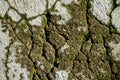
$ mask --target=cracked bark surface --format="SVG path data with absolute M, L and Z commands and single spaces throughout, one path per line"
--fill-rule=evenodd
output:
M 0 0 L 0 80 L 120 80 L 120 33 L 119 27 L 120 23 L 119 16 L 120 9 L 119 8 L 119 0 L 37 0 Z

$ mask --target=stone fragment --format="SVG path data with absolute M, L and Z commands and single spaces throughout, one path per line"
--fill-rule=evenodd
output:
M 114 42 L 110 42 L 109 45 L 112 49 L 112 51 L 111 55 L 115 61 L 120 61 L 120 43 L 116 44 Z
M 47 1 L 45 0 L 28 0 L 30 1 L 26 0 L 8 0 L 8 1 L 12 7 L 13 7 L 17 10 L 18 10 L 19 13 L 23 14 L 27 14 L 27 18 L 33 17 L 38 15 L 44 13 L 45 9 L 46 11 L 46 7 Z
M 15 10 L 11 9 L 8 11 L 8 14 L 11 18 L 12 20 L 18 22 L 21 18 L 21 17 Z
M 65 9 L 67 8 L 63 6 L 61 1 L 58 1 L 55 6 L 55 11 L 50 13 L 53 15 L 61 16 L 61 20 L 57 21 L 57 24 L 61 25 L 65 25 L 67 21 L 69 21 L 71 19 L 71 15 L 69 14 L 67 9 Z
M 34 19 L 29 21 L 29 24 L 32 25 L 41 26 L 42 22 L 41 16 L 38 16 L 38 17 Z
M 20 48 L 21 44 L 22 43 L 15 41 L 17 42 L 15 42 L 11 45 L 9 49 L 10 53 L 9 57 L 8 55 L 8 61 L 7 59 L 8 64 L 7 62 L 8 71 L 7 75 L 10 80 L 21 80 L 19 79 L 25 80 L 29 80 L 29 77 L 28 77 L 30 73 L 29 72 L 26 67 L 22 68 L 20 63 L 17 63 L 17 59 L 22 57 L 22 55 L 20 55 L 21 51 L 21 46 Z
M 68 80 L 68 72 L 64 70 L 59 70 L 61 71 L 57 71 L 55 74 L 56 79 L 54 80 Z
M 111 15 L 112 17 L 112 25 L 114 25 L 114 26 L 120 34 L 120 7 L 116 7 L 118 8 L 115 8 Z
M 0 0 L 0 17 L 4 17 L 7 11 L 8 11 L 9 5 L 7 2 L 7 1 L 4 0 Z
M 109 16 L 112 9 L 112 1 L 110 0 L 92 0 L 90 1 L 91 7 L 90 9 L 92 14 L 99 20 L 103 23 L 106 24 L 108 24 L 110 20 L 110 17 Z
M 0 19 L 0 80 L 7 80 L 6 77 L 6 72 L 5 74 L 6 69 L 5 64 L 6 56 L 7 52 L 6 47 L 8 47 L 10 43 L 9 31 L 4 32 L 1 30 L 4 30 L 4 28 L 2 28 L 2 24 Z

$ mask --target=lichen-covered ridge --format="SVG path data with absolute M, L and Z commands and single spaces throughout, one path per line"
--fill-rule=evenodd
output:
M 119 27 L 120 23 L 119 16 L 120 11 L 119 6 L 120 2 L 119 0 L 113 1 L 115 0 L 37 0 L 0 0 L 0 80 L 119 80 L 120 78 L 120 33 Z

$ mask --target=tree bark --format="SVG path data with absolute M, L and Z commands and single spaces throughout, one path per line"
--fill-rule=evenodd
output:
M 117 24 L 119 25 L 119 22 L 114 24 L 114 15 L 118 15 L 113 13 L 115 8 L 119 7 L 119 1 L 116 2 L 111 0 L 43 0 L 38 1 L 34 0 L 1 0 L 0 3 L 0 68 L 0 80 L 120 80 L 120 46 L 119 41 L 120 43 L 120 37 L 118 29 Z M 111 2 L 108 5 L 109 1 Z M 108 3 L 106 2 L 104 1 L 108 1 Z M 116 20 L 117 16 L 115 19 Z

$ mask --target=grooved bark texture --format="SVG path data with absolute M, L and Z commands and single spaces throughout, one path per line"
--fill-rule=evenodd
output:
M 120 29 L 120 20 L 119 12 L 120 14 L 119 4 L 119 0 L 61 0 L 0 0 L 0 80 L 120 80 L 120 33 L 119 35 Z

